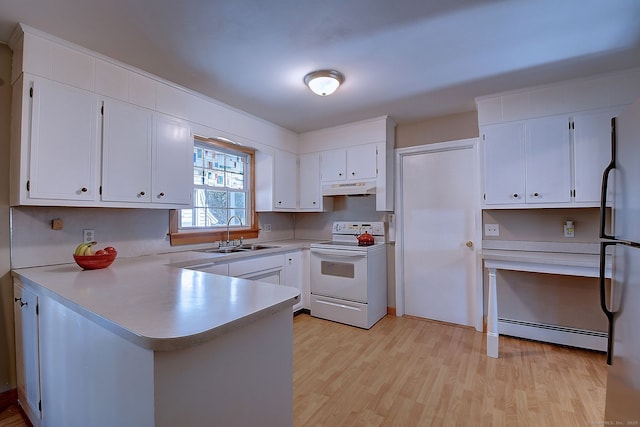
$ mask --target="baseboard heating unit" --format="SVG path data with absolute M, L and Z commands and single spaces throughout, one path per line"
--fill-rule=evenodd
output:
M 503 318 L 498 318 L 498 325 L 499 334 L 564 345 L 606 352 L 607 348 L 607 333 L 603 332 L 579 329 L 555 325 L 551 325 Z

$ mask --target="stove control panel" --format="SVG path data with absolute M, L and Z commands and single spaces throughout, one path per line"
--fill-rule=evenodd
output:
M 346 235 L 353 235 L 365 233 L 365 231 L 370 234 L 376 236 L 384 236 L 385 234 L 384 222 L 359 222 L 337 221 L 333 223 L 332 232 L 333 234 Z

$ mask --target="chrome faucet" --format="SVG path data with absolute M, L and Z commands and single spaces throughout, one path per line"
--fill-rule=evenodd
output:
M 242 226 L 242 220 L 238 215 L 234 215 L 230 217 L 227 222 L 227 235 L 226 246 L 230 246 L 230 222 L 234 219 L 232 218 L 237 218 L 240 223 L 240 226 Z

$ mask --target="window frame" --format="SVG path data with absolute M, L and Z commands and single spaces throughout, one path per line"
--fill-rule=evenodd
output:
M 249 180 L 250 190 L 248 193 L 250 208 L 246 212 L 248 223 L 242 226 L 233 226 L 230 230 L 229 239 L 250 238 L 257 238 L 259 233 L 258 220 L 255 204 L 255 149 L 214 138 L 209 138 L 195 135 L 193 140 L 210 145 L 214 148 L 236 151 L 249 155 Z M 180 209 L 172 209 L 169 213 L 169 229 L 170 245 L 173 246 L 206 243 L 212 243 L 218 241 L 226 241 L 227 237 L 227 231 L 226 227 L 222 227 L 218 230 L 206 229 L 180 229 L 179 225 L 180 217 Z

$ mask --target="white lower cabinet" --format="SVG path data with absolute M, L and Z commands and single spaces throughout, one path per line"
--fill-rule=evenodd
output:
M 284 264 L 284 260 L 283 255 L 267 255 L 235 262 L 229 263 L 229 276 L 275 284 L 282 284 Z
M 38 298 L 36 294 L 25 288 L 18 282 L 14 282 L 14 312 L 16 359 L 16 373 L 18 396 L 18 401 L 31 420 L 36 422 L 41 419 L 41 404 L 39 350 L 39 319 Z
M 284 253 L 284 279 L 282 283 L 283 285 L 297 288 L 300 293 L 300 299 L 293 307 L 294 312 L 305 307 L 305 301 L 303 290 L 303 271 L 304 273 L 302 251 L 296 251 L 292 252 Z

